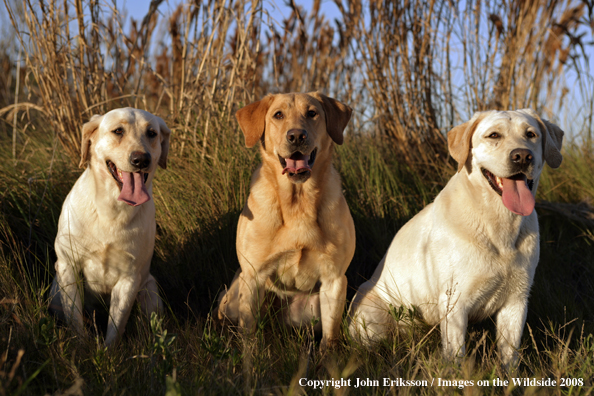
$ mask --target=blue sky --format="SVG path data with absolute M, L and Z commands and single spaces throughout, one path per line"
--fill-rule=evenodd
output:
M 129 16 L 137 20 L 141 20 L 148 11 L 150 3 L 150 0 L 116 0 L 117 6 L 127 10 Z M 277 21 L 281 21 L 283 17 L 287 17 L 290 13 L 289 9 L 285 4 L 285 0 L 273 1 L 275 0 L 264 0 L 264 7 Z M 331 19 L 338 15 L 338 9 L 332 0 L 322 0 L 321 9 L 325 16 Z M 165 15 L 169 15 L 176 7 L 176 6 L 184 1 L 181 0 L 165 0 L 159 8 L 159 12 Z M 308 0 L 295 0 L 296 4 L 302 6 L 306 11 L 311 8 L 312 1 Z

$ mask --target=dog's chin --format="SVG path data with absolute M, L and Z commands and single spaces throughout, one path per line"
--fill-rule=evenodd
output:
M 300 184 L 304 183 L 309 179 L 311 175 L 311 171 L 305 171 L 303 172 L 297 173 L 287 172 L 287 177 L 292 183 L 296 184 Z

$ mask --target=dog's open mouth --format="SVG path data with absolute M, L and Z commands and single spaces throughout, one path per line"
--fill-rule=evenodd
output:
M 121 172 L 116 166 L 114 163 L 108 160 L 106 164 L 112 176 L 116 182 L 121 192 L 121 190 L 123 185 L 122 181 Z
M 279 155 L 279 159 L 280 163 L 283 168 L 282 174 L 288 173 L 288 177 L 292 178 L 296 176 L 305 176 L 306 173 L 308 178 L 316 159 L 317 151 L 317 147 L 308 155 L 302 153 L 298 151 L 294 152 L 289 158 L 284 158 Z
M 128 172 L 122 171 L 111 161 L 107 159 L 106 164 L 112 176 L 116 182 L 120 191 L 118 201 L 122 201 L 131 206 L 137 206 L 143 204 L 151 199 L 145 185 L 148 179 L 149 174 L 146 172 Z
M 511 211 L 516 214 L 524 216 L 530 215 L 534 211 L 535 200 L 532 191 L 534 184 L 534 180 L 528 179 L 525 174 L 521 173 L 506 178 L 496 176 L 489 171 L 483 168 L 482 173 L 493 190 L 502 197 L 503 204 Z

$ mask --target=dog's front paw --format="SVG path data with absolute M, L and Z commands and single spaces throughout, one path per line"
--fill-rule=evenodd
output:
M 513 373 L 518 369 L 520 361 L 520 357 L 518 351 L 510 347 L 510 348 L 502 353 L 501 359 L 502 361 L 502 367 L 509 373 Z
M 329 338 L 323 337 L 320 344 L 320 352 L 324 353 L 327 352 L 335 350 L 338 346 L 339 342 L 338 338 Z

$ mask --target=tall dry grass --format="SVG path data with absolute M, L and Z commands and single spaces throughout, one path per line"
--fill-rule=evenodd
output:
M 417 0 L 406 2 L 349 2 L 349 8 L 336 1 L 342 12 L 345 30 L 340 32 L 352 45 L 351 57 L 362 75 L 359 82 L 363 88 L 375 129 L 394 139 L 394 145 L 407 163 L 420 162 L 441 167 L 446 156 L 444 133 L 476 111 L 495 109 L 514 109 L 530 107 L 552 119 L 556 111 L 561 109 L 570 87 L 562 77 L 568 68 L 580 73 L 579 61 L 588 55 L 585 34 L 591 33 L 591 17 L 585 3 L 555 1 L 467 2 L 431 1 Z
M 590 42 L 592 13 L 585 3 L 576 1 L 562 2 L 557 0 L 453 3 L 444 0 L 397 2 L 334 2 L 339 14 L 332 22 L 323 12 L 321 1 L 314 1 L 309 11 L 293 1 L 287 3 L 286 17 L 279 20 L 261 1 L 236 0 L 180 3 L 170 16 L 161 16 L 157 11 L 163 0 L 153 0 L 142 22 L 131 19 L 128 31 L 123 13 L 112 5 L 94 1 L 3 1 L 20 44 L 24 50 L 26 97 L 17 107 L 5 106 L 0 115 L 16 110 L 37 109 L 48 119 L 68 153 L 76 159 L 79 151 L 80 125 L 94 113 L 102 113 L 114 107 L 128 106 L 141 107 L 165 117 L 177 133 L 175 142 L 181 154 L 188 146 L 207 157 L 216 149 L 216 131 L 229 121 L 237 107 L 271 92 L 322 90 L 351 104 L 356 110 L 350 131 L 386 135 L 399 156 L 409 163 L 423 163 L 439 169 L 447 159 L 444 133 L 459 122 L 470 117 L 474 111 L 531 107 L 552 119 L 563 107 L 570 89 L 566 71 L 581 89 L 584 102 L 591 95 L 581 82 L 591 77 L 584 68 Z M 3 86 L 12 85 L 12 73 L 6 73 Z
M 80 126 L 94 114 L 125 106 L 141 107 L 164 117 L 176 133 L 175 145 L 182 153 L 187 144 L 204 155 L 214 139 L 209 135 L 228 121 L 238 103 L 246 103 L 255 99 L 255 59 L 260 49 L 258 34 L 262 9 L 258 2 L 234 1 L 223 2 L 211 1 L 203 5 L 195 2 L 180 4 L 170 17 L 160 19 L 156 11 L 162 1 L 152 1 L 148 13 L 140 23 L 132 19 L 130 31 L 124 31 L 125 20 L 118 10 L 97 1 L 71 3 L 67 1 L 23 1 L 21 8 L 6 0 L 5 5 L 21 46 L 25 49 L 25 82 L 28 101 L 0 110 L 0 115 L 12 116 L 13 111 L 36 109 L 50 123 L 68 154 L 75 160 L 80 155 Z M 167 34 L 156 38 L 158 21 Z

